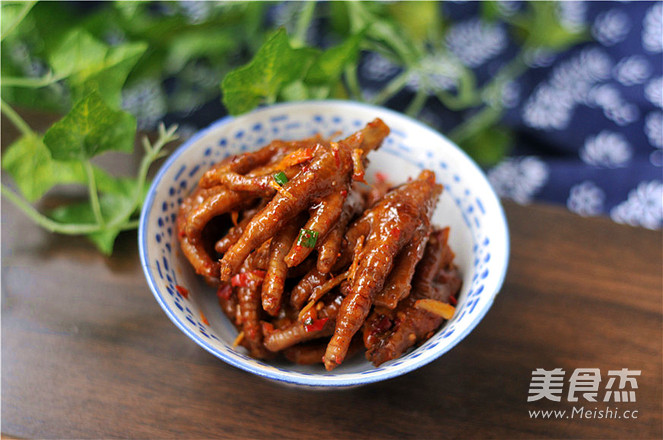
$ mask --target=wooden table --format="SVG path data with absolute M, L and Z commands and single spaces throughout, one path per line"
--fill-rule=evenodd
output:
M 196 345 L 170 322 L 150 293 L 140 268 L 135 233 L 121 235 L 112 258 L 105 258 L 83 239 L 51 235 L 30 224 L 12 205 L 2 199 L 2 432 L 7 436 L 23 438 L 435 438 L 520 438 L 563 437 L 586 438 L 660 438 L 662 434 L 662 233 L 618 225 L 601 218 L 580 218 L 558 207 L 505 205 L 512 236 L 510 265 L 503 289 L 487 316 L 465 340 L 440 359 L 412 373 L 385 382 L 352 389 L 332 391 L 313 391 L 284 387 L 229 366 Z M 576 368 L 597 368 L 602 373 L 601 399 L 609 370 L 642 370 L 637 380 L 637 402 L 609 404 L 638 418 L 600 419 L 573 418 L 552 420 L 530 417 L 530 411 L 605 408 L 606 403 L 568 402 L 568 380 Z M 560 403 L 546 399 L 527 403 L 532 370 L 563 368 L 567 376 Z

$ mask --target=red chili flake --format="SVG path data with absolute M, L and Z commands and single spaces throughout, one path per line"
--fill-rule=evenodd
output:
M 401 232 L 400 228 L 396 227 L 395 227 L 391 230 L 390 234 L 396 238 L 398 238 L 399 237 Z
M 310 160 L 314 155 L 314 150 L 311 148 L 300 149 L 295 151 L 284 158 L 282 163 L 286 168 L 292 166 L 298 165 L 302 163 Z
M 218 288 L 217 293 L 218 298 L 220 299 L 229 300 L 232 295 L 232 286 L 229 284 L 224 284 Z
M 179 294 L 186 299 L 188 299 L 189 293 L 188 289 L 185 288 L 185 287 L 178 285 L 175 286 L 175 287 Z
M 342 196 L 345 197 L 346 197 L 348 192 L 346 191 L 348 190 L 342 190 L 341 193 Z
M 255 277 L 260 278 L 261 280 L 265 277 L 266 273 L 266 271 L 255 269 L 257 270 L 254 270 L 250 273 Z
M 381 172 L 377 172 L 375 175 L 375 177 L 376 181 L 382 183 L 387 181 L 388 179 L 389 178 L 385 174 Z
M 450 304 L 455 306 L 456 304 L 457 306 L 457 300 L 454 296 L 450 296 L 449 298 L 449 302 Z
M 336 167 L 340 167 L 341 162 L 340 161 L 340 157 L 337 144 L 332 143 L 332 149 L 336 163 Z
M 266 272 L 261 270 L 255 270 L 250 272 L 245 272 L 234 275 L 231 279 L 231 285 L 234 287 L 248 287 L 250 282 L 255 282 L 259 284 L 263 281 Z
M 248 279 L 247 278 L 247 274 L 245 273 L 238 273 L 231 278 L 231 283 L 232 287 L 246 287 Z
M 357 173 L 353 174 L 352 178 L 353 180 L 366 183 L 365 178 L 365 173 L 363 172 L 359 173 Z
M 184 238 L 186 236 L 186 232 L 184 230 L 180 230 L 178 233 L 178 235 L 180 238 Z
M 209 323 L 206 317 L 202 311 L 201 314 L 200 312 L 201 320 L 205 325 L 209 325 Z
M 318 331 L 322 330 L 325 324 L 328 320 L 330 318 L 323 318 L 315 320 L 313 320 L 309 318 L 304 324 L 304 325 L 306 332 L 309 332 Z M 310 322 L 310 324 L 307 323 Z
M 298 163 L 300 163 L 312 159 L 314 155 L 314 150 L 311 148 L 306 148 L 303 152 L 301 156 L 301 162 Z

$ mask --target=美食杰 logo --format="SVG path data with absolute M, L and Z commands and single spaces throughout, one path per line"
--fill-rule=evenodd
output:
M 631 407 L 621 409 L 613 404 L 631 404 L 636 402 L 637 379 L 641 374 L 641 370 L 632 370 L 625 368 L 618 370 L 608 370 L 605 377 L 599 368 L 577 368 L 567 377 L 566 371 L 561 368 L 555 368 L 551 370 L 536 368 L 531 374 L 527 402 L 535 402 L 543 400 L 548 400 L 554 402 L 568 402 L 576 404 L 570 411 L 566 409 L 554 410 L 529 410 L 530 418 L 559 419 L 637 419 L 639 414 L 638 410 Z

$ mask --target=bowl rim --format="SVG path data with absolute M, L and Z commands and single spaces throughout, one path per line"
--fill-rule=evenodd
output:
M 261 377 L 289 384 L 313 388 L 334 388 L 354 386 L 377 382 L 397 377 L 419 368 L 437 359 L 452 349 L 473 331 L 491 308 L 504 283 L 510 259 L 510 234 L 507 218 L 500 200 L 483 171 L 468 154 L 440 132 L 407 115 L 391 109 L 355 101 L 330 99 L 331 100 L 311 100 L 273 104 L 257 108 L 250 112 L 239 116 L 227 115 L 199 130 L 169 155 L 165 162 L 161 165 L 150 186 L 141 211 L 138 229 L 138 240 L 140 261 L 148 285 L 162 309 L 173 323 L 190 338 L 209 353 L 233 366 Z M 504 252 L 499 259 L 504 261 L 493 292 L 486 305 L 456 338 L 449 343 L 440 345 L 434 356 L 422 357 L 409 364 L 404 364 L 401 368 L 383 371 L 379 374 L 344 378 L 345 375 L 319 375 L 311 374 L 292 376 L 285 375 L 277 370 L 266 370 L 257 365 L 245 363 L 218 350 L 184 324 L 165 303 L 148 262 L 147 230 L 149 218 L 160 183 L 167 172 L 183 153 L 193 146 L 200 139 L 221 127 L 248 115 L 252 115 L 277 108 L 298 107 L 321 104 L 347 106 L 378 110 L 397 118 L 405 119 L 419 128 L 443 139 L 461 155 L 474 170 L 488 183 L 487 187 L 491 196 L 497 201 L 497 211 L 504 227 Z

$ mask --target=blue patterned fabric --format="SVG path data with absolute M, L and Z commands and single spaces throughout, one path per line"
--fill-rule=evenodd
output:
M 559 54 L 540 52 L 527 59 L 528 69 L 517 81 L 509 82 L 501 93 L 501 104 L 507 110 L 501 122 L 516 132 L 516 145 L 507 158 L 487 170 L 489 179 L 500 196 L 522 203 L 541 201 L 564 205 L 571 211 L 583 216 L 606 215 L 617 222 L 654 229 L 661 228 L 663 221 L 663 2 L 595 2 L 563 1 L 557 5 L 562 24 L 569 29 L 587 28 L 592 36 L 587 41 Z M 440 2 L 446 20 L 451 22 L 443 43 L 463 64 L 475 72 L 479 84 L 485 83 L 514 56 L 518 49 L 507 26 L 499 21 L 489 22 L 480 19 L 479 2 Z M 421 72 L 411 75 L 404 90 L 385 104 L 403 112 L 420 85 L 422 71 L 439 89 L 454 89 L 458 69 L 448 59 L 432 55 L 423 62 Z M 376 53 L 367 53 L 359 60 L 358 73 L 364 97 L 369 99 L 401 72 L 400 68 Z M 125 93 L 125 105 L 146 113 L 139 120 L 149 125 L 164 117 L 165 106 L 158 94 L 159 84 L 140 84 Z M 418 118 L 447 134 L 468 115 L 444 108 L 436 99 L 430 99 Z M 206 126 L 226 111 L 216 100 L 185 114 L 165 116 L 166 122 L 183 122 L 184 131 Z M 270 24 L 281 25 L 293 3 L 274 3 L 270 11 Z M 309 37 L 324 47 L 330 40 L 324 23 L 317 22 L 311 30 Z M 515 14 L 525 5 L 518 1 L 498 1 L 497 5 L 503 15 Z M 207 7 L 205 3 L 191 2 L 194 11 Z
M 663 57 L 663 3 L 655 2 L 560 2 L 559 7 L 563 25 L 572 28 L 585 25 L 591 32 L 593 39 L 556 56 L 541 52 L 528 61 L 530 69 L 515 82 L 509 83 L 502 92 L 502 103 L 508 110 L 503 121 L 518 134 L 516 149 L 504 160 L 488 170 L 489 179 L 500 196 L 524 203 L 535 200 L 564 204 L 572 211 L 581 215 L 607 215 L 617 222 L 657 229 L 661 227 L 663 216 L 662 166 L 663 162 Z M 471 2 L 444 3 L 445 15 L 454 18 L 445 43 L 464 65 L 474 70 L 480 81 L 488 79 L 513 56 L 515 46 L 504 24 L 483 22 L 479 17 L 479 4 Z M 376 89 L 398 73 L 397 67 L 376 55 L 372 54 L 362 60 L 359 71 L 364 87 Z M 430 104 L 422 113 L 422 118 L 444 132 L 458 122 L 457 115 Z M 439 60 L 431 60 L 431 69 L 436 69 L 438 83 L 443 87 L 450 76 L 445 70 L 451 68 Z M 503 14 L 515 13 L 522 5 L 517 2 L 498 2 Z M 408 95 L 388 102 L 391 107 L 401 108 L 409 101 Z M 412 93 L 419 87 L 414 77 L 407 86 Z
M 662 220 L 663 110 L 662 52 L 663 48 L 663 9 L 661 3 L 588 3 L 574 4 L 573 19 L 588 23 L 595 41 L 580 46 L 560 56 L 549 66 L 531 70 L 521 82 L 522 100 L 507 116 L 508 123 L 532 137 L 519 143 L 517 154 L 535 163 L 538 169 L 530 197 L 565 204 L 572 211 L 582 215 L 608 214 L 614 221 L 651 228 L 660 228 Z M 522 157 L 504 161 L 490 172 L 491 181 L 503 195 L 513 196 L 507 180 L 501 179 L 504 167 L 521 169 L 526 162 Z

